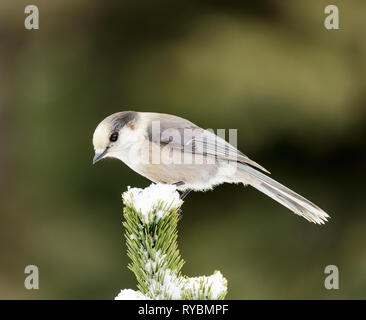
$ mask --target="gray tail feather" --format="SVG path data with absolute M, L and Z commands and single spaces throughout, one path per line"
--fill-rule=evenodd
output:
M 244 177 L 245 177 L 243 182 L 252 186 L 270 197 L 294 212 L 294 213 L 303 217 L 309 221 L 318 224 L 324 224 L 330 216 L 317 206 L 308 200 L 271 178 L 247 165 L 241 163 L 237 163 L 238 168 L 239 168 L 245 172 Z

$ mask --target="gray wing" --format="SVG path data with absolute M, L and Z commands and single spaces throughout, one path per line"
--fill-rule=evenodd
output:
M 159 116 L 153 117 L 153 121 L 159 122 L 160 129 L 159 132 L 154 132 L 152 124 L 149 124 L 148 131 L 149 140 L 163 146 L 165 146 L 185 152 L 189 152 L 195 154 L 212 156 L 219 159 L 243 163 L 259 169 L 269 174 L 270 172 L 242 153 L 222 138 L 210 131 L 201 128 L 189 121 L 179 117 L 171 115 L 159 114 Z

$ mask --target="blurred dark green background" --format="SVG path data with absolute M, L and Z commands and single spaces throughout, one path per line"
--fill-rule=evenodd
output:
M 184 216 L 179 225 L 179 246 L 186 263 L 182 271 L 189 276 L 208 274 L 219 268 L 229 281 L 229 299 L 293 299 L 366 298 L 366 199 L 365 194 L 366 122 L 366 1 L 273 0 L 261 1 L 167 1 L 104 1 L 100 0 L 46 1 L 2 0 L 0 6 L 0 209 L 0 299 L 113 299 L 122 288 L 135 288 L 136 282 L 133 275 L 127 268 L 126 248 L 123 239 L 121 193 L 129 186 L 145 187 L 150 183 L 116 160 L 106 160 L 93 166 L 92 134 L 97 124 L 110 113 L 125 110 L 151 111 L 178 114 L 205 128 L 238 128 L 238 148 L 271 171 L 273 177 L 315 202 L 333 217 L 325 226 L 313 225 L 253 189 L 232 185 L 219 186 L 212 192 L 191 194 L 184 205 Z M 24 7 L 30 3 L 38 6 L 40 13 L 40 30 L 27 31 L 24 27 Z M 27 291 L 24 287 L 24 267 L 30 264 L 38 265 L 40 272 L 40 290 Z M 340 30 L 327 31 L 324 27 L 324 7 L 329 4 L 339 5 Z M 340 290 L 327 291 L 324 287 L 324 268 L 331 264 L 338 265 L 340 273 Z

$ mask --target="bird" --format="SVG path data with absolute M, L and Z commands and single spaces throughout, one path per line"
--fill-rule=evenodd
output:
M 97 125 L 93 135 L 93 143 L 95 154 L 93 160 L 93 164 L 105 158 L 118 158 L 134 171 L 155 183 L 172 184 L 181 192 L 181 199 L 185 198 L 190 191 L 206 191 L 223 183 L 232 183 L 249 185 L 260 191 L 305 219 L 316 224 L 323 224 L 330 218 L 328 214 L 312 202 L 273 179 L 269 177 L 270 172 L 241 152 L 234 146 L 210 130 L 201 128 L 190 121 L 175 115 L 149 112 L 123 111 L 108 116 Z

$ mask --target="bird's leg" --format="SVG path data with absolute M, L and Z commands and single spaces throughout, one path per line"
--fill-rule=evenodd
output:
M 180 195 L 180 199 L 183 200 L 184 200 L 187 195 L 193 190 L 191 189 L 187 189 Z M 185 184 L 183 181 L 179 181 L 175 183 L 172 184 L 178 187 L 179 186 L 181 186 Z
M 187 189 L 180 195 L 180 199 L 183 200 L 184 200 L 184 198 L 193 190 L 189 189 Z M 179 210 L 177 212 L 179 216 L 179 220 L 182 219 L 183 215 L 183 213 L 181 209 L 177 209 Z M 180 181 L 175 183 L 172 185 L 179 186 L 186 184 L 182 181 Z
M 187 189 L 181 194 L 180 199 L 183 200 L 184 200 L 187 195 L 193 190 L 191 189 Z
M 183 200 L 184 200 L 184 198 L 193 190 L 191 189 L 187 189 L 180 195 L 180 199 Z M 179 220 L 182 219 L 183 215 L 183 213 L 181 209 L 179 209 L 178 212 L 179 216 Z

